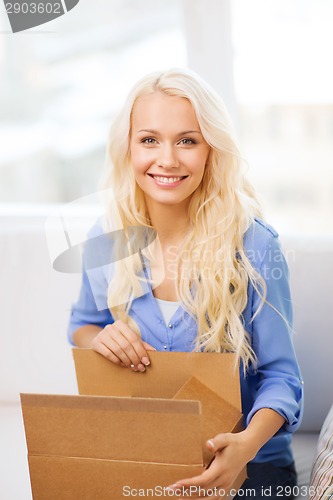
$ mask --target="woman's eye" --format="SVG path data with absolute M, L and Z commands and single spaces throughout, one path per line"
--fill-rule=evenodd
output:
M 145 144 L 155 144 L 156 142 L 157 141 L 153 138 L 149 137 L 148 138 L 144 138 L 141 142 Z
M 181 144 L 185 145 L 189 145 L 196 144 L 195 140 L 189 138 L 185 138 L 181 140 L 180 143 Z

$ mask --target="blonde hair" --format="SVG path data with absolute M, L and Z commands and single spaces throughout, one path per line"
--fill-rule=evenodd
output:
M 256 358 L 242 320 L 242 314 L 249 298 L 247 294 L 249 279 L 264 300 L 266 293 L 265 282 L 251 265 L 243 246 L 243 236 L 256 216 L 262 217 L 261 210 L 253 189 L 244 176 L 243 162 L 233 134 L 228 114 L 222 101 L 215 91 L 197 75 L 187 70 L 174 69 L 163 73 L 153 73 L 140 80 L 131 91 L 125 104 L 112 126 L 107 153 L 109 163 L 105 185 L 113 190 L 122 225 L 125 229 L 131 226 L 141 226 L 152 228 L 143 192 L 135 181 L 129 150 L 132 108 L 140 96 L 159 92 L 188 99 L 194 109 L 203 137 L 211 148 L 202 181 L 192 196 L 188 211 L 190 224 L 182 246 L 183 252 L 179 255 L 178 268 L 177 296 L 182 306 L 196 321 L 198 329 L 194 349 L 215 352 L 234 352 L 241 361 L 245 372 L 250 363 L 255 363 Z M 139 328 L 129 315 L 132 300 L 143 290 L 138 275 L 141 265 L 138 254 L 116 262 L 116 271 L 108 292 L 109 306 L 113 317 L 126 321 L 139 335 Z M 147 259 L 153 260 L 152 252 L 146 252 Z

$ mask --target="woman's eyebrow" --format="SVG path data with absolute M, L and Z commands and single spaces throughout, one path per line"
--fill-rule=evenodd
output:
M 137 133 L 146 132 L 144 133 L 149 133 L 157 135 L 160 133 L 156 130 L 150 129 L 142 129 L 137 132 Z M 179 136 L 188 134 L 192 133 L 201 134 L 201 132 L 197 130 L 186 130 L 188 131 L 183 131 L 178 133 Z

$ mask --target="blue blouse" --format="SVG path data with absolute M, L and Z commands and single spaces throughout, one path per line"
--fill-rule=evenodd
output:
M 293 460 L 290 446 L 291 442 L 291 433 L 298 429 L 301 421 L 302 411 L 303 383 L 295 355 L 292 339 L 292 307 L 289 284 L 289 270 L 282 252 L 277 231 L 257 217 L 244 236 L 244 249 L 251 263 L 264 279 L 267 286 L 267 301 L 255 318 L 251 321 L 261 301 L 260 296 L 250 282 L 248 286 L 248 302 L 242 316 L 245 328 L 250 336 L 252 345 L 257 357 L 257 365 L 255 369 L 251 366 L 245 378 L 240 369 L 240 376 L 243 414 L 247 425 L 255 412 L 262 408 L 271 408 L 283 416 L 287 422 L 259 451 L 252 462 L 270 462 L 275 466 L 289 465 Z M 139 326 L 143 339 L 159 351 L 191 351 L 197 332 L 196 323 L 180 306 L 167 326 L 149 285 L 146 293 L 133 301 L 129 314 Z M 77 328 L 87 324 L 94 324 L 103 328 L 114 321 L 107 305 L 107 292 L 111 269 L 110 265 L 101 265 L 91 271 L 84 269 L 79 300 L 73 305 L 68 332 L 69 341 L 73 344 L 72 337 Z M 104 234 L 100 221 L 89 231 L 88 240 Z

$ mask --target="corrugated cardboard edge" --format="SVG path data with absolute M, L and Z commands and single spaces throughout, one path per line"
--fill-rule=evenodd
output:
M 147 398 L 136 398 L 103 396 L 71 395 L 37 394 L 20 393 L 21 403 L 22 407 L 39 407 L 58 408 L 60 405 L 62 408 L 89 409 L 104 411 L 115 411 L 132 412 L 173 413 L 177 412 L 187 414 L 200 414 L 200 401 L 194 400 L 179 400 L 175 403 L 175 399 Z

